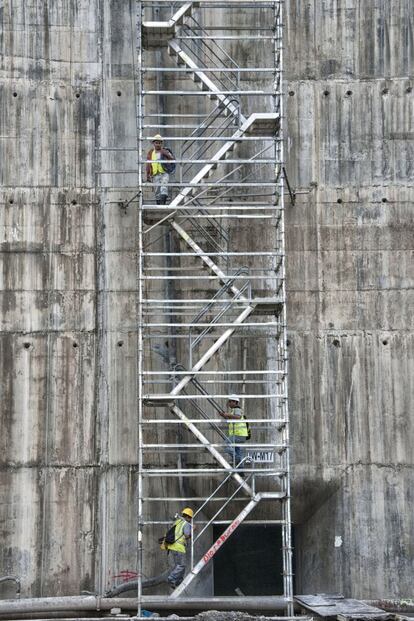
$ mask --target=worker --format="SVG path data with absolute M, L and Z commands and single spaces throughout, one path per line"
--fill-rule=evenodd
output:
M 167 203 L 169 191 L 168 192 L 169 176 L 166 167 L 171 167 L 162 163 L 168 160 L 174 161 L 174 157 L 170 151 L 163 146 L 163 139 L 161 135 L 157 134 L 152 138 L 152 147 L 147 154 L 146 174 L 148 182 L 152 182 L 154 188 L 156 203 L 158 205 L 164 205 Z
M 221 417 L 229 421 L 227 444 L 224 452 L 230 455 L 232 461 L 235 468 L 243 460 L 243 450 L 241 446 L 235 446 L 237 444 L 245 443 L 249 435 L 248 426 L 244 418 L 243 413 L 240 407 L 240 398 L 236 395 L 230 395 L 227 404 L 227 411 L 219 413 Z
M 174 543 L 167 544 L 168 553 L 172 553 L 173 567 L 167 579 L 169 586 L 173 589 L 180 585 L 184 577 L 186 565 L 186 546 L 192 535 L 192 521 L 194 514 L 193 510 L 187 507 L 182 510 L 181 517 L 178 517 L 174 523 L 175 528 L 174 537 Z

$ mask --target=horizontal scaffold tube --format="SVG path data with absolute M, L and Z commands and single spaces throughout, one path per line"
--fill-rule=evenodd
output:
M 136 611 L 138 604 L 137 598 L 103 598 L 96 596 L 64 596 L 60 597 L 40 598 L 31 598 L 16 600 L 0 600 L 0 618 L 6 619 L 8 615 L 16 616 L 20 614 L 31 613 L 46 613 L 72 611 L 102 611 L 117 608 Z M 151 610 L 169 610 L 173 611 L 188 610 L 194 611 L 211 609 L 218 610 L 243 610 L 278 611 L 283 610 L 286 606 L 285 598 L 281 596 L 261 597 L 228 597 L 182 598 L 175 600 L 168 595 L 159 596 L 143 596 L 141 600 L 142 606 Z

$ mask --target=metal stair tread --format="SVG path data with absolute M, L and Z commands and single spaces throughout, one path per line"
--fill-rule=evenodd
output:
M 144 21 L 142 25 L 142 34 L 144 47 L 148 48 L 168 45 L 168 39 L 175 35 L 175 30 L 177 26 L 181 25 L 184 18 L 192 13 L 192 10 L 198 6 L 198 2 L 193 2 L 189 1 L 180 7 L 170 20 L 166 21 Z
M 254 313 L 262 315 L 271 314 L 280 314 L 283 307 L 283 299 L 280 297 L 276 297 L 272 298 L 253 298 L 250 303 L 255 306 Z

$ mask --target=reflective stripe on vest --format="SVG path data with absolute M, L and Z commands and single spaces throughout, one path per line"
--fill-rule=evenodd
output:
M 184 553 L 186 552 L 186 540 L 185 536 L 183 532 L 186 521 L 184 519 L 178 518 L 174 524 L 175 526 L 175 530 L 174 534 L 175 542 L 172 544 L 168 544 L 168 549 Z
M 165 173 L 165 169 L 159 161 L 157 157 L 157 153 L 155 149 L 153 149 L 151 155 L 152 165 L 151 163 L 152 169 L 152 175 L 161 174 Z
M 229 436 L 233 436 L 246 437 L 248 436 L 248 432 L 246 422 L 245 422 L 243 414 L 242 413 L 242 417 L 239 422 L 234 420 L 230 422 L 229 421 L 229 425 L 228 432 Z

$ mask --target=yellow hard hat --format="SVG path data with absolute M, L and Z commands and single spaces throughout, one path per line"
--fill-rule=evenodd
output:
M 193 518 L 194 514 L 194 511 L 190 508 L 184 508 L 182 511 L 182 515 L 186 515 L 191 518 Z
M 163 139 L 161 135 L 160 134 L 156 134 L 152 139 L 152 142 L 156 141 L 160 141 L 163 142 Z

